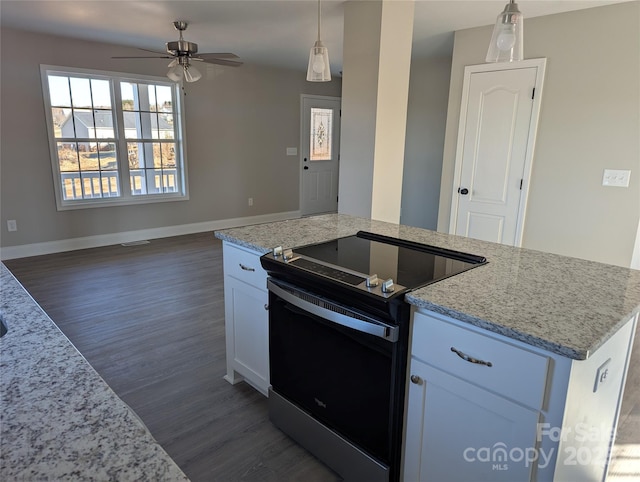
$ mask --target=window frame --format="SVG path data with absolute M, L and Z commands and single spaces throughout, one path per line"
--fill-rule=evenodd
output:
M 179 85 L 163 77 L 88 69 L 47 65 L 40 65 L 44 105 L 57 210 L 61 211 L 78 209 L 178 201 L 189 200 L 186 143 L 186 133 L 183 102 Z M 110 86 L 111 108 L 114 118 L 114 142 L 118 162 L 117 166 L 118 184 L 120 196 L 76 199 L 64 199 L 57 144 L 72 138 L 56 138 L 49 88 L 49 75 L 84 78 L 108 81 Z M 131 184 L 128 151 L 128 143 L 141 140 L 127 138 L 125 134 L 124 111 L 122 105 L 121 82 L 149 84 L 167 86 L 171 88 L 174 117 L 174 136 L 176 163 L 176 170 L 178 174 L 177 192 L 134 194 Z M 75 137 L 73 142 L 100 142 L 99 138 L 86 138 Z M 143 139 L 147 142 L 159 141 L 160 139 Z

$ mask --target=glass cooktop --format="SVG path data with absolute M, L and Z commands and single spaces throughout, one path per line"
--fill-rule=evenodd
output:
M 392 279 L 395 284 L 412 289 L 458 274 L 486 262 L 484 257 L 473 255 L 360 231 L 358 234 L 318 244 L 293 249 L 294 256 L 288 263 L 304 270 L 354 286 L 358 286 L 365 282 L 366 277 L 375 274 L 381 281 Z

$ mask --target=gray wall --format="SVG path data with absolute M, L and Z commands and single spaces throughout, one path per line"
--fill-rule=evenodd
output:
M 378 69 L 380 33 L 382 4 L 371 2 L 345 2 L 344 25 L 343 66 L 344 72 L 343 91 L 347 93 L 342 99 L 341 142 L 339 192 L 338 212 L 370 218 L 372 207 L 372 193 L 374 178 L 373 166 L 375 155 L 376 112 L 377 106 L 377 81 L 370 76 Z
M 118 46 L 3 29 L 0 33 L 2 66 L 0 82 L 1 136 L 0 244 L 4 247 L 82 237 L 299 210 L 299 161 L 297 156 L 286 156 L 286 147 L 299 146 L 300 93 L 340 96 L 341 86 L 340 78 L 328 83 L 309 83 L 305 81 L 305 72 L 248 65 L 235 69 L 215 66 L 205 67 L 203 79 L 187 86 L 185 102 L 188 168 L 190 199 L 185 201 L 64 211 L 56 211 L 39 67 L 45 64 L 164 76 L 167 68 L 164 60 L 114 60 L 110 56 L 141 55 L 142 51 Z M 18 231 L 10 233 L 5 229 L 7 219 L 17 219 Z M 254 207 L 248 207 L 247 197 L 254 197 Z
M 525 20 L 525 58 L 547 57 L 547 67 L 525 224 L 523 247 L 630 267 L 640 212 L 640 2 L 630 2 Z M 455 36 L 438 221 L 438 230 L 447 232 L 449 223 L 456 144 L 464 66 L 483 63 L 491 33 L 491 27 L 458 31 Z M 632 170 L 631 183 L 628 189 L 601 186 L 604 168 Z
M 411 65 L 411 75 L 410 79 L 403 180 L 401 224 L 436 230 L 437 225 L 441 175 L 451 64 L 451 57 L 442 59 L 414 60 Z
M 344 31 L 343 54 L 344 73 L 342 101 L 341 144 L 341 157 L 338 212 L 395 223 L 400 221 L 404 156 L 415 6 L 413 2 L 349 1 L 344 3 Z

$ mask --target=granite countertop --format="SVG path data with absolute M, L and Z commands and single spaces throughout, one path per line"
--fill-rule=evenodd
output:
M 453 318 L 572 359 L 585 359 L 622 327 L 632 316 L 640 311 L 640 271 L 558 255 L 492 243 L 416 228 L 338 214 L 331 214 L 306 218 L 221 230 L 214 234 L 220 239 L 264 253 L 276 246 L 293 247 L 316 243 L 354 234 L 362 230 L 487 257 L 487 264 L 406 294 L 405 300 L 417 307 L 449 316 Z
M 9 330 L 0 340 L 0 385 L 1 389 L 0 436 L 0 481 L 68 480 L 130 481 L 189 480 L 154 439 L 149 431 L 128 406 L 116 395 L 10 273 L 4 265 L 0 264 L 0 308 Z

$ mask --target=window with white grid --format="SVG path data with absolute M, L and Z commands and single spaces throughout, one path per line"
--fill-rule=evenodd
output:
M 48 127 L 57 204 L 58 210 L 146 202 L 187 199 L 186 166 L 181 99 L 178 86 L 161 78 L 46 66 L 41 66 L 42 82 Z

